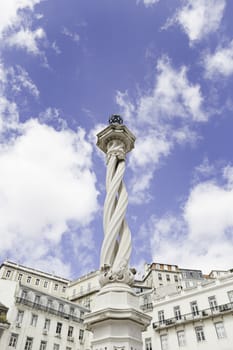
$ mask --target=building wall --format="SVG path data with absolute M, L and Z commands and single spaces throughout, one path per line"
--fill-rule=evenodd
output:
M 22 283 L 33 287 L 39 290 L 47 293 L 51 293 L 57 296 L 64 297 L 66 296 L 67 287 L 70 281 L 68 280 L 45 273 L 41 271 L 29 268 L 9 261 L 5 261 L 1 266 L 0 271 L 0 279 L 4 279 Z
M 151 341 L 152 349 L 160 350 L 177 350 L 181 348 L 192 350 L 200 349 L 207 350 L 232 350 L 233 338 L 233 320 L 232 316 L 233 308 L 233 301 L 230 297 L 230 293 L 233 297 L 233 275 L 203 284 L 191 289 L 184 290 L 162 298 L 152 297 L 153 308 L 147 311 L 152 317 L 152 323 L 146 332 L 143 333 L 144 347 Z M 185 346 L 179 346 L 178 338 L 178 333 L 184 335 Z M 203 333 L 203 339 L 198 342 L 196 331 L 197 326 Z M 191 303 L 197 301 L 198 312 L 193 312 Z M 219 338 L 215 327 L 221 327 L 223 335 Z M 174 307 L 180 306 L 180 316 L 174 313 Z M 210 304 L 209 297 L 215 297 L 216 303 Z M 164 319 L 161 319 L 161 311 L 164 315 Z
M 85 333 L 83 322 L 83 315 L 86 310 L 76 304 L 62 298 L 59 298 L 50 294 L 43 293 L 37 290 L 10 280 L 0 280 L 0 300 L 5 302 L 9 309 L 7 316 L 10 327 L 5 331 L 0 340 L 0 349 L 8 349 L 11 338 L 13 334 L 17 337 L 17 349 L 24 349 L 28 337 L 32 338 L 33 344 L 32 349 L 40 349 L 40 345 L 43 340 L 47 345 L 46 350 L 53 349 L 55 343 L 58 345 L 60 350 L 72 350 L 83 349 Z M 73 334 L 68 334 L 69 327 L 73 327 Z M 47 326 L 45 320 L 49 320 L 49 329 Z M 58 322 L 61 326 L 61 331 L 59 331 Z M 18 318 L 21 312 L 22 317 Z M 62 310 L 60 307 L 62 304 Z

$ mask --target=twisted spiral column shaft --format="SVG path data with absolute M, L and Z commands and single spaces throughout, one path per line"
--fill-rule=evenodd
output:
M 101 262 L 100 260 L 101 267 L 108 266 L 115 270 L 119 270 L 122 265 L 128 265 L 131 251 L 131 234 L 126 221 L 125 217 L 128 201 L 128 195 L 123 180 L 125 169 L 125 158 L 124 145 L 122 142 L 112 141 L 108 148 L 107 157 L 108 161 L 107 162 L 106 189 L 106 197 L 104 207 L 104 216 L 103 220 L 104 232 L 104 238 L 101 251 Z

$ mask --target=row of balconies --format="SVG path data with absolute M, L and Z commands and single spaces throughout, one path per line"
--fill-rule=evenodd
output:
M 17 297 L 16 299 L 16 303 L 18 304 L 22 304 L 38 310 L 44 311 L 49 313 L 60 317 L 65 319 L 70 320 L 81 323 L 83 323 L 83 319 L 82 319 L 78 317 L 73 314 L 64 312 L 57 309 L 52 308 L 43 304 L 39 303 L 32 302 L 32 301 L 25 298 Z
M 162 328 L 166 328 L 171 327 L 178 324 L 182 324 L 194 321 L 195 320 L 200 320 L 206 318 L 215 317 L 222 314 L 230 312 L 233 310 L 233 303 L 226 303 L 228 304 L 224 304 L 210 308 L 201 310 L 202 311 L 197 311 L 190 313 L 177 316 L 172 318 L 161 320 L 159 322 L 155 322 L 152 324 L 154 329 L 159 330 Z

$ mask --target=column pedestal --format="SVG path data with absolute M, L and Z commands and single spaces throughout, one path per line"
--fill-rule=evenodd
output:
M 119 283 L 113 283 L 107 285 L 101 289 L 96 298 L 95 306 L 92 312 L 86 315 L 84 323 L 86 324 L 88 330 L 92 332 L 93 334 L 92 346 L 93 350 L 142 350 L 142 337 L 141 332 L 145 330 L 150 323 L 151 317 L 140 311 L 138 304 L 139 300 L 131 288 L 127 285 Z

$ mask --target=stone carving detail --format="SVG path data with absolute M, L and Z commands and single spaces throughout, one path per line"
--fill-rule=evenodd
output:
M 134 280 L 134 276 L 137 270 L 133 269 L 129 269 L 127 265 L 125 267 L 124 265 L 119 268 L 121 269 L 115 270 L 111 269 L 111 267 L 107 267 L 106 265 L 100 269 L 102 273 L 101 273 L 99 281 L 101 286 L 103 286 L 109 283 L 114 283 L 118 282 L 127 284 L 131 286 L 133 285 Z
M 125 143 L 121 140 L 116 139 L 109 141 L 107 147 L 107 164 L 106 187 L 106 197 L 104 207 L 104 217 L 103 221 L 104 231 L 104 238 L 101 250 L 101 254 L 100 263 L 102 274 L 100 278 L 100 283 L 102 286 L 108 283 L 115 282 L 121 282 L 131 285 L 134 279 L 133 274 L 134 270 L 130 270 L 128 267 L 129 260 L 131 252 L 131 234 L 127 223 L 125 217 L 126 210 L 128 202 L 128 196 L 123 179 L 125 168 Z

